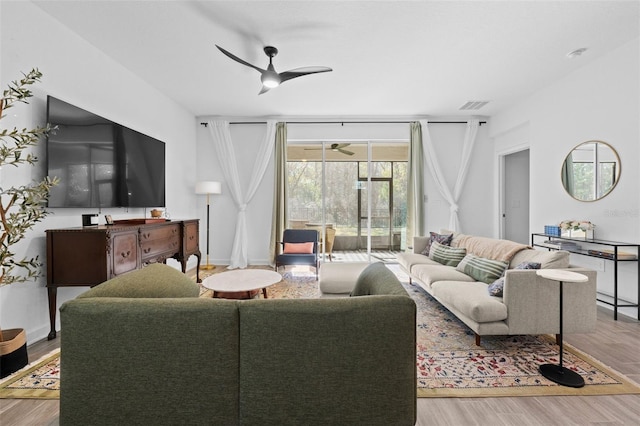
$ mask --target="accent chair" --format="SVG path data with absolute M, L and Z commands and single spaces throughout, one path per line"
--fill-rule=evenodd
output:
M 317 277 L 319 265 L 318 250 L 318 245 L 319 235 L 317 230 L 305 229 L 286 229 L 283 233 L 283 238 L 281 243 L 282 251 L 276 255 L 275 264 L 276 271 L 279 266 L 290 265 L 309 265 L 315 268 Z

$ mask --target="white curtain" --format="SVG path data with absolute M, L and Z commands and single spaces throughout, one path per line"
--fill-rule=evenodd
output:
M 428 120 L 420 120 L 422 131 L 422 140 L 426 163 L 436 183 L 438 190 L 450 206 L 450 212 L 449 229 L 453 231 L 461 232 L 458 214 L 459 207 L 457 203 L 462 191 L 468 170 L 479 126 L 479 120 L 474 119 L 467 122 L 463 146 L 462 156 L 455 186 L 452 194 L 443 176 L 435 151 L 433 142 L 428 127 Z
M 214 142 L 214 147 L 232 196 L 238 208 L 235 234 L 230 261 L 229 269 L 244 268 L 248 265 L 247 247 L 248 243 L 245 210 L 256 192 L 265 172 L 274 148 L 275 121 L 271 120 L 267 121 L 265 135 L 258 149 L 249 186 L 244 196 L 240 183 L 236 158 L 230 131 L 229 121 L 211 120 L 207 123 Z M 248 155 L 247 151 L 242 155 Z

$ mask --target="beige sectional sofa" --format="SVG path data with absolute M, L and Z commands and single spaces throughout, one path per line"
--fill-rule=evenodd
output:
M 587 283 L 564 283 L 563 333 L 578 333 L 594 331 L 596 321 L 596 271 L 583 268 L 572 267 L 569 263 L 569 253 L 565 251 L 548 251 L 538 250 L 510 241 L 454 233 L 449 246 L 481 258 L 492 259 L 508 263 L 504 276 L 504 288 L 502 297 L 491 296 L 488 289 L 489 284 L 475 279 L 452 266 L 446 266 L 421 253 L 430 242 L 430 236 L 415 237 L 413 241 L 413 252 L 401 253 L 398 257 L 399 265 L 410 277 L 410 281 L 420 286 L 474 331 L 476 338 L 476 344 L 480 345 L 480 335 L 559 334 L 559 283 L 539 277 L 533 269 L 514 269 L 523 262 L 539 262 L 542 268 L 567 269 L 587 275 Z

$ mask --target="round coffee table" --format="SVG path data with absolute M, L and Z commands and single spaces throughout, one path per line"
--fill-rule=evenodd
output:
M 266 288 L 282 280 L 282 276 L 278 272 L 262 269 L 239 269 L 215 274 L 203 280 L 202 285 L 206 288 L 213 290 L 213 298 L 243 299 L 250 299 L 256 296 L 261 290 L 265 299 L 267 298 L 267 293 Z

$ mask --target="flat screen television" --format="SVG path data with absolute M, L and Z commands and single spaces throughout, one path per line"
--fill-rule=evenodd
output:
M 47 120 L 54 129 L 49 133 L 47 140 L 47 158 L 48 176 L 60 178 L 60 183 L 51 190 L 48 204 L 50 208 L 64 207 L 71 208 L 148 207 L 165 207 L 165 143 L 51 96 L 47 97 Z

